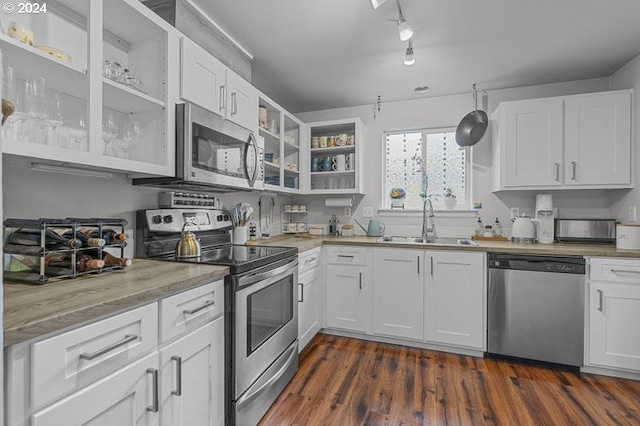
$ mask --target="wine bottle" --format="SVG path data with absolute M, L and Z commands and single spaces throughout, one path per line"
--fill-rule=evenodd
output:
M 14 231 L 9 235 L 8 242 L 14 244 L 32 246 L 40 246 L 42 242 L 42 230 L 31 228 L 21 228 Z M 73 235 L 67 236 L 63 236 L 49 229 L 45 229 L 45 246 L 48 248 L 78 248 L 82 246 L 82 241 L 76 238 L 73 238 Z
M 107 244 L 117 244 L 123 242 L 130 237 L 125 233 L 121 233 L 116 231 L 112 229 L 103 229 L 101 234 L 97 229 L 87 231 L 83 231 L 88 235 L 93 238 L 100 238 L 105 240 Z
M 105 245 L 106 241 L 101 238 L 94 238 L 85 233 L 86 232 L 78 231 L 75 234 L 75 238 L 81 241 L 81 247 L 101 247 Z M 63 235 L 64 237 L 69 238 L 73 238 L 73 230 L 69 228 Z
M 121 258 L 113 255 L 106 251 L 102 251 L 102 259 L 104 262 L 105 266 L 115 266 L 123 268 L 130 266 L 132 264 L 132 260 L 128 258 Z M 83 253 L 95 259 L 99 259 L 99 252 L 92 250 Z
M 104 268 L 105 264 L 103 260 L 96 259 L 86 254 L 76 254 L 76 272 L 83 272 L 100 269 Z M 44 258 L 47 268 L 71 268 L 71 257 L 65 256 L 66 257 L 54 256 Z

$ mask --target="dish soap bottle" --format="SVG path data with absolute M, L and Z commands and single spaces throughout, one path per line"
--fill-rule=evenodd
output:
M 477 224 L 474 234 L 477 237 L 482 237 L 484 233 L 484 227 L 480 217 L 478 217 Z
M 496 217 L 493 228 L 495 236 L 498 237 L 502 236 L 502 228 L 501 223 L 500 223 L 498 218 Z

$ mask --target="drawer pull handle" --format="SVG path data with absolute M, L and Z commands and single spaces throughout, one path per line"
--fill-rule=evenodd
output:
M 129 343 L 137 340 L 139 336 L 135 335 L 127 334 L 124 339 L 97 351 L 92 353 L 83 353 L 79 355 L 79 358 L 85 360 L 90 361 Z
M 304 283 L 299 283 L 300 293 L 300 297 L 298 301 L 299 303 L 303 303 L 304 301 Z
M 597 310 L 601 312 L 603 312 L 603 291 L 599 289 L 597 289 L 598 295 L 598 305 Z
M 171 360 L 176 362 L 176 389 L 171 392 L 172 395 L 181 396 L 182 394 L 182 358 L 178 356 L 173 356 L 172 355 Z
M 337 255 L 337 258 L 343 258 L 354 259 L 355 256 L 353 255 Z
M 611 272 L 617 275 L 622 274 L 629 274 L 640 275 L 640 271 L 636 270 L 629 270 L 615 269 L 611 269 Z
M 215 304 L 215 300 L 209 300 L 211 301 L 206 301 L 204 304 L 199 307 L 193 309 L 183 310 L 183 314 L 187 315 L 191 315 L 196 313 L 202 310 Z
M 158 370 L 153 368 L 148 368 L 146 371 L 147 373 L 152 375 L 153 385 L 153 389 L 152 394 L 153 398 L 152 401 L 152 405 L 148 406 L 145 410 L 158 413 L 159 403 L 158 374 Z

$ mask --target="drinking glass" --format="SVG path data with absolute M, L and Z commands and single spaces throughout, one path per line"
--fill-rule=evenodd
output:
M 29 84 L 28 112 L 29 141 L 41 144 L 46 143 L 46 138 L 48 126 L 46 122 L 47 112 L 46 83 L 44 77 L 40 77 L 32 80 Z
M 114 147 L 112 143 L 115 138 L 117 137 L 119 128 L 117 123 L 114 118 L 113 114 L 109 113 L 103 118 L 102 131 L 102 136 L 105 143 L 104 150 L 104 155 L 117 156 L 114 150 Z
M 74 144 L 71 145 L 70 148 L 76 150 L 85 150 L 86 141 L 87 137 L 86 118 L 83 116 L 77 116 L 75 119 L 70 131 L 70 136 Z
M 48 102 L 48 120 L 51 131 L 49 133 L 47 137 L 51 144 L 52 145 L 58 145 L 58 133 L 59 129 L 63 124 L 63 119 L 60 95 L 58 91 L 53 90 L 51 93 L 50 98 Z
M 136 149 L 138 139 L 141 133 L 139 123 L 137 120 L 128 120 L 123 129 L 123 140 L 124 142 L 122 148 L 127 158 L 130 159 L 134 150 Z

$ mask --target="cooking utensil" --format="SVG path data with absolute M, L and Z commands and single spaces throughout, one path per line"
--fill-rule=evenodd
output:
M 481 139 L 485 132 L 488 124 L 488 117 L 485 111 L 477 109 L 477 94 L 476 85 L 473 83 L 473 94 L 475 110 L 467 114 L 460 122 L 456 130 L 456 142 L 461 147 L 465 147 L 474 145 Z

